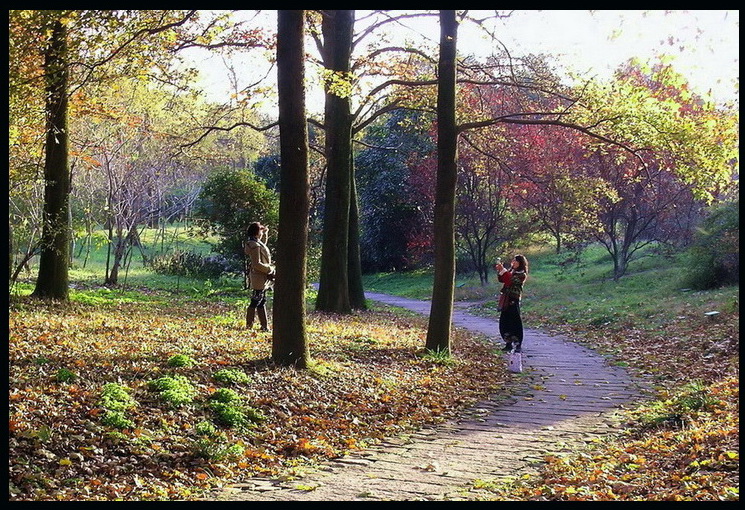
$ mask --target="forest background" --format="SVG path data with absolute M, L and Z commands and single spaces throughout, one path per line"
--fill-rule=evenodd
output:
M 193 87 L 195 74 L 180 62 L 181 51 L 197 47 L 214 52 L 254 52 L 269 63 L 276 59 L 275 33 L 224 11 L 10 11 L 10 293 L 17 298 L 27 294 L 69 300 L 70 286 L 123 288 L 133 262 L 156 273 L 202 279 L 218 289 L 239 278 L 246 266 L 240 247 L 247 223 L 256 220 L 281 226 L 282 171 L 277 122 L 258 105 L 270 99 L 276 86 L 269 78 L 246 87 L 238 84 L 239 68 L 229 68 L 225 79 L 234 88 L 224 102 L 208 101 Z M 454 59 L 453 132 L 458 134 L 457 178 L 452 181 L 452 270 L 443 272 L 451 292 L 441 300 L 449 324 L 455 272 L 477 274 L 478 286 L 488 289 L 494 256 L 532 247 L 549 245 L 565 266 L 579 262 L 589 246 L 600 246 L 607 253 L 612 281 L 621 281 L 641 256 L 672 257 L 690 253 L 694 275 L 702 265 L 713 269 L 690 281 L 698 288 L 713 288 L 738 282 L 738 105 L 695 91 L 669 61 L 629 60 L 608 80 L 574 78 L 569 84 L 548 55 L 511 56 L 508 48 L 495 44 L 489 57 L 466 55 Z M 307 281 L 321 281 L 318 294 L 304 291 L 318 310 L 346 314 L 365 309 L 363 274 L 435 269 L 434 292 L 447 286 L 438 285 L 437 234 L 448 230 L 437 225 L 444 118 L 436 92 L 443 89 L 442 44 L 390 44 L 380 28 L 437 12 L 372 12 L 350 19 L 350 11 L 306 12 L 309 49 L 305 67 L 318 70 L 324 90 L 324 115 L 308 118 L 307 205 L 301 212 L 306 219 Z M 12 429 L 31 446 L 43 441 L 49 430 L 25 417 L 11 397 Z M 127 420 L 124 403 L 110 409 L 93 404 L 115 430 L 144 430 Z M 451 332 L 428 325 L 438 335 L 427 351 L 450 353 Z M 460 24 L 472 23 L 489 33 L 502 14 L 477 19 L 458 12 Z M 53 219 L 51 185 L 67 182 L 66 198 Z M 204 445 L 219 449 L 226 438 L 204 424 Z M 72 262 L 80 269 L 97 268 L 71 284 L 66 278 Z M 178 236 L 181 231 L 211 244 L 208 252 Z M 324 448 L 299 441 L 294 448 L 305 453 Z M 275 229 L 269 241 L 280 260 L 282 256 Z M 25 299 L 10 320 L 24 322 Z M 28 283 L 40 257 L 39 273 L 32 293 Z M 32 333 L 11 328 L 11 342 Z M 107 386 L 126 402 L 127 391 Z M 105 263 L 92 264 L 103 248 Z M 45 271 L 44 253 L 55 269 Z M 275 334 L 272 358 L 281 364 L 276 348 Z M 49 176 L 56 166 L 65 178 Z

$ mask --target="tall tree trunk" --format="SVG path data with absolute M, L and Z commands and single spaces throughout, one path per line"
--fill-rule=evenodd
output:
M 305 323 L 305 299 L 309 201 L 308 152 L 304 80 L 305 68 L 303 10 L 279 10 L 277 55 L 278 75 L 280 144 L 281 165 L 280 170 L 280 197 L 275 291 L 273 323 L 272 358 L 276 363 L 306 368 L 309 361 Z
M 450 342 L 454 292 L 455 268 L 455 239 L 454 232 L 456 183 L 457 179 L 457 129 L 455 121 L 456 56 L 457 24 L 455 10 L 440 10 L 440 54 L 438 68 L 438 95 L 437 112 L 438 134 L 438 159 L 434 219 L 435 270 L 432 300 L 426 343 L 426 349 L 450 352 Z
M 56 21 L 52 29 L 49 46 L 45 55 L 44 67 L 47 83 L 46 116 L 46 147 L 44 173 L 45 186 L 44 193 L 44 217 L 39 271 L 33 295 L 37 297 L 68 300 L 70 231 L 68 211 L 69 207 L 70 174 L 68 165 L 67 86 L 68 85 L 66 29 L 60 21 Z
M 9 292 L 13 282 L 13 257 L 14 253 L 13 246 L 13 237 L 12 224 L 9 219 Z
M 330 10 L 325 12 L 322 27 L 324 42 L 324 66 L 330 74 L 326 79 L 325 113 L 326 151 L 327 167 L 322 249 L 319 287 L 315 309 L 346 314 L 351 311 L 348 268 L 351 189 L 351 149 L 352 121 L 349 92 L 347 88 L 339 85 L 349 79 L 350 64 L 354 18 L 354 10 Z
M 360 236 L 359 207 L 356 187 L 354 165 L 353 158 L 350 159 L 351 175 L 350 183 L 351 187 L 350 205 L 349 228 L 349 239 L 348 277 L 350 304 L 353 309 L 363 310 L 367 308 L 362 277 L 360 247 Z

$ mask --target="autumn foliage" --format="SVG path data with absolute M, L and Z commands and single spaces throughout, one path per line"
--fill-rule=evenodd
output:
M 549 501 L 739 501 L 739 313 L 726 313 L 724 317 L 702 318 L 702 311 L 712 306 L 702 297 L 689 304 L 681 306 L 680 315 L 667 318 L 651 330 L 640 324 L 624 323 L 622 327 L 557 325 L 550 317 L 537 318 L 546 328 L 560 330 L 604 353 L 612 353 L 612 359 L 628 367 L 638 379 L 649 383 L 654 388 L 654 397 L 627 412 L 624 432 L 616 436 L 611 435 L 586 450 L 565 456 L 548 455 L 539 476 L 527 476 L 497 487 L 491 487 L 487 499 Z
M 90 291 L 66 306 L 51 305 L 46 308 L 17 301 L 10 310 L 9 472 L 11 500 L 98 500 L 191 499 L 202 489 L 251 476 L 289 473 L 311 460 L 333 457 L 420 424 L 438 421 L 501 387 L 506 377 L 502 364 L 487 345 L 461 332 L 456 335 L 453 360 L 447 362 L 421 355 L 426 327 L 418 318 L 402 318 L 382 309 L 342 317 L 311 313 L 307 330 L 314 363 L 308 371 L 277 367 L 270 362 L 271 335 L 245 331 L 242 315 L 245 305 L 151 291 L 120 299 L 100 298 L 101 292 Z M 127 405 L 103 397 L 106 388 L 120 396 Z

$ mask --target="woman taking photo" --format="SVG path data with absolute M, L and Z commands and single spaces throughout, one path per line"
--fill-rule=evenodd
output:
M 520 309 L 520 305 L 523 288 L 528 272 L 528 260 L 522 255 L 516 255 L 508 266 L 503 266 L 500 261 L 494 266 L 498 273 L 498 281 L 503 283 L 499 300 L 501 313 L 499 320 L 499 332 L 506 344 L 502 350 L 507 351 L 521 352 L 521 346 L 523 339 L 523 327 Z

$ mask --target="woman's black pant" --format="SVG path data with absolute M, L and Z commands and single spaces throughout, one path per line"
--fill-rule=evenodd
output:
M 509 305 L 501 311 L 499 322 L 499 333 L 504 341 L 510 343 L 521 344 L 523 339 L 523 325 L 521 317 L 520 304 L 518 300 L 514 301 L 510 300 Z

